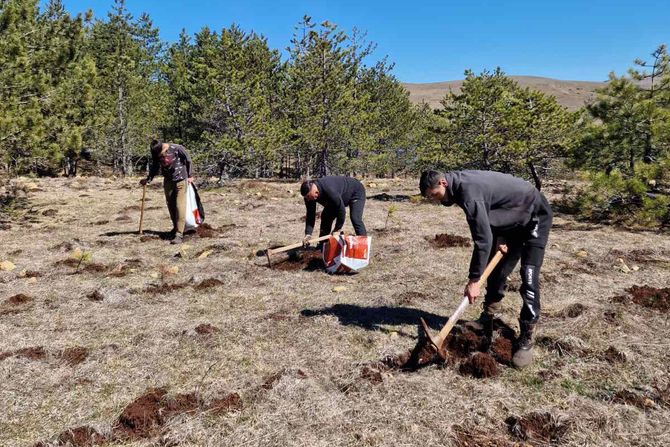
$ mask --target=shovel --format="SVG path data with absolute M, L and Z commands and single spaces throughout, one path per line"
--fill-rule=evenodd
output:
M 145 200 L 147 187 L 146 182 L 143 186 L 143 190 L 141 204 L 141 212 L 140 217 L 139 228 L 138 232 L 141 236 L 143 233 L 143 222 L 144 214 Z
M 301 248 L 305 245 L 301 242 L 273 249 L 268 248 L 265 252 L 268 262 L 268 267 L 272 268 L 272 255 L 289 251 Z M 309 240 L 309 244 L 314 244 L 328 239 L 332 236 L 329 234 L 324 236 L 323 236 Z
M 469 305 L 468 297 L 464 297 L 457 309 L 449 318 L 447 322 L 440 331 L 437 336 L 433 337 L 427 324 L 423 318 L 420 318 L 421 325 L 429 342 L 436 350 L 438 355 L 442 360 L 446 360 L 447 356 L 446 349 L 446 339 L 451 330 Z M 482 287 L 491 273 L 495 268 L 499 262 L 507 252 L 507 246 L 501 245 L 493 258 L 489 262 L 477 284 Z

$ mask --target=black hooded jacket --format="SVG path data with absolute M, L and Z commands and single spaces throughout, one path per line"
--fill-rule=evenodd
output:
M 501 234 L 526 227 L 543 204 L 543 196 L 534 186 L 522 179 L 506 174 L 490 171 L 466 170 L 445 173 L 447 184 L 447 194 L 442 205 L 449 206 L 455 204 L 462 208 L 465 213 L 474 244 L 469 275 L 470 280 L 479 280 L 485 268 L 494 242 L 494 234 Z M 546 238 L 541 242 L 546 244 Z

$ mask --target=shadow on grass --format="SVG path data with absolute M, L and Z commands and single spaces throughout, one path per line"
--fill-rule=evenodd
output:
M 419 325 L 419 318 L 423 318 L 432 329 L 439 331 L 447 321 L 448 317 L 438 315 L 413 308 L 403 307 L 392 307 L 386 306 L 368 307 L 346 304 L 336 304 L 332 306 L 320 309 L 305 309 L 301 311 L 301 315 L 305 317 L 313 317 L 325 315 L 332 315 L 338 318 L 340 324 L 347 326 L 354 325 L 365 329 L 386 332 L 392 332 L 388 329 L 381 326 L 383 325 L 390 325 L 394 326 L 407 325 Z M 401 331 L 396 331 L 401 335 L 413 338 L 417 337 Z
M 170 240 L 172 237 L 172 233 L 169 231 L 144 230 L 143 230 L 143 235 L 153 236 L 157 236 L 162 240 Z M 100 235 L 106 237 L 114 237 L 132 235 L 139 235 L 138 231 L 122 231 L 118 232 L 107 232 Z

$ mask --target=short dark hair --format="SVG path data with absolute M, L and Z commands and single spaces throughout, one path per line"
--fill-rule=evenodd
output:
M 440 180 L 445 178 L 443 173 L 437 171 L 431 170 L 427 170 L 422 173 L 419 184 L 420 191 L 422 196 L 426 197 L 426 191 L 431 188 L 436 187 Z
M 157 156 L 161 154 L 163 143 L 162 141 L 157 139 L 153 139 L 150 144 L 150 147 L 152 155 Z
M 307 195 L 310 191 L 312 186 L 315 182 L 311 180 L 307 180 L 302 183 L 300 188 L 300 192 L 303 197 Z

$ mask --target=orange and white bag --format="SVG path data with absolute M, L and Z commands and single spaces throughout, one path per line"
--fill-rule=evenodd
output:
M 368 266 L 370 260 L 371 240 L 370 236 L 339 235 L 338 237 L 331 236 L 323 245 L 323 259 L 327 272 L 332 273 L 345 273 L 354 272 Z

